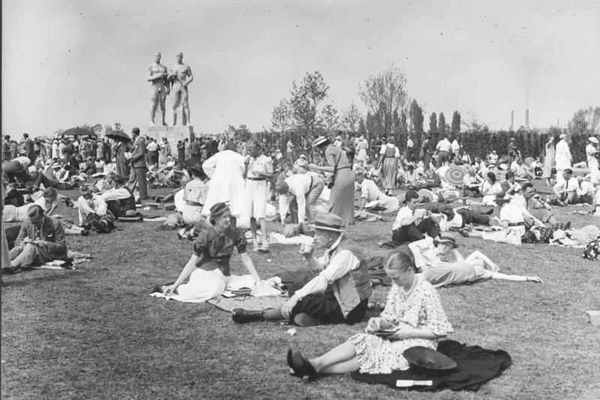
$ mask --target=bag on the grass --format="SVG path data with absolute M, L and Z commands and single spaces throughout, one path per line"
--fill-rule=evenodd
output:
M 592 260 L 600 260 L 600 235 L 599 237 L 593 240 L 586 245 L 584 250 L 583 252 L 583 256 L 585 259 Z

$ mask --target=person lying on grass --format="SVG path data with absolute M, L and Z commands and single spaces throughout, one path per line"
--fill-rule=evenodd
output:
M 27 220 L 22 224 L 13 249 L 9 253 L 10 261 L 10 271 L 13 272 L 20 269 L 43 264 L 49 261 L 67 258 L 67 249 L 64 230 L 60 222 L 50 217 L 46 216 L 43 208 L 37 204 L 29 206 L 27 213 Z
M 456 248 L 457 246 L 455 240 L 451 238 L 427 238 L 407 244 L 401 251 L 406 251 L 413 259 L 417 268 L 423 273 L 424 278 L 436 288 L 446 286 L 473 283 L 478 281 L 494 279 L 501 280 L 542 283 L 542 279 L 537 276 L 527 276 L 504 274 L 499 272 L 499 267 L 491 260 L 479 251 L 475 251 L 465 258 Z
M 287 320 L 301 326 L 342 323 L 352 324 L 360 321 L 366 313 L 369 298 L 373 292 L 366 263 L 356 252 L 341 248 L 343 218 L 331 213 L 320 213 L 315 216 L 314 225 L 315 232 L 314 247 L 310 246 L 302 250 L 305 257 L 313 269 L 321 270 L 317 275 L 308 281 L 300 280 L 288 286 L 288 291 L 292 297 L 278 309 L 271 308 L 260 311 L 250 311 L 242 309 L 234 309 L 232 317 L 235 322 L 242 323 L 253 321 L 272 321 Z M 314 259 L 314 250 L 323 251 L 324 255 L 318 259 Z
M 392 286 L 388 294 L 385 308 L 379 317 L 371 318 L 368 322 L 365 332 L 350 337 L 347 341 L 318 357 L 307 359 L 298 351 L 288 350 L 287 361 L 291 375 L 303 378 L 307 377 L 311 379 L 326 374 L 343 374 L 355 371 L 372 374 L 388 374 L 395 370 L 408 370 L 409 364 L 403 355 L 404 350 L 417 346 L 421 346 L 436 350 L 439 340 L 452 332 L 452 327 L 445 314 L 438 294 L 431 284 L 426 281 L 422 275 L 416 273 L 416 268 L 411 258 L 404 252 L 394 252 L 385 263 L 385 271 L 392 281 Z
M 175 293 L 185 298 L 196 299 L 210 299 L 219 295 L 225 290 L 230 274 L 230 259 L 236 247 L 242 262 L 257 284 L 260 279 L 253 263 L 246 251 L 247 244 L 244 234 L 236 226 L 228 205 L 222 202 L 213 205 L 210 209 L 209 223 L 203 222 L 198 225 L 198 233 L 193 245 L 193 253 L 174 283 L 161 288 L 166 298 Z

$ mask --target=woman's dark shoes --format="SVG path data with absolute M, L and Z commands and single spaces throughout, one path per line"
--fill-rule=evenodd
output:
M 289 349 L 287 355 L 287 363 L 290 369 L 291 375 L 299 377 L 303 379 L 313 380 L 319 376 L 317 372 L 309 361 L 304 358 L 300 352 Z
M 232 310 L 232 318 L 234 322 L 239 323 L 243 323 L 259 321 L 264 321 L 263 311 L 254 311 L 237 308 Z

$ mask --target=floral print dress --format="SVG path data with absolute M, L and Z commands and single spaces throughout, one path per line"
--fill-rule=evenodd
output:
M 426 281 L 421 274 L 417 274 L 412 289 L 406 291 L 394 283 L 388 294 L 385 308 L 379 318 L 398 324 L 404 323 L 416 328 L 428 328 L 438 336 L 445 336 L 453 330 L 445 314 L 438 294 L 431 284 Z M 360 363 L 359 372 L 373 374 L 388 374 L 395 370 L 405 370 L 409 368 L 409 364 L 402 354 L 405 350 L 418 345 L 436 350 L 438 341 L 434 339 L 428 339 L 414 338 L 391 341 L 369 333 L 362 333 L 350 337 L 349 341 L 355 348 L 356 356 Z

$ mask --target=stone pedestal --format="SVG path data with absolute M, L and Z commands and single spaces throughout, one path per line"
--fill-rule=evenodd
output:
M 149 126 L 146 131 L 145 135 L 155 138 L 160 143 L 165 136 L 171 144 L 177 143 L 177 141 L 186 139 L 186 138 L 191 140 L 194 136 L 193 126 L 190 125 L 186 126 L 161 126 L 158 125 L 154 126 Z

